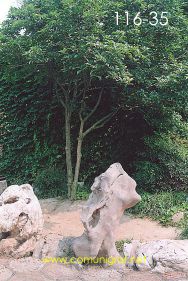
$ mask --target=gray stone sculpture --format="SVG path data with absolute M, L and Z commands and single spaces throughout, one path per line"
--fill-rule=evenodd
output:
M 141 243 L 135 240 L 130 244 L 124 243 L 124 255 L 129 258 L 127 260 L 132 262 L 128 265 L 136 266 L 139 270 L 143 271 L 147 270 L 151 270 L 154 272 L 164 273 L 170 271 L 180 272 L 184 272 L 188 273 L 188 240 L 167 240 L 148 241 L 150 242 Z
M 33 187 L 28 184 L 25 184 L 20 186 L 16 185 L 9 186 L 0 196 L 0 255 L 14 257 L 18 258 L 30 255 L 33 251 L 35 247 L 36 243 L 39 239 L 42 232 L 43 226 L 43 218 L 41 208 L 38 200 L 33 191 Z
M 123 169 L 120 163 L 114 163 L 105 172 L 96 178 L 91 188 L 92 192 L 82 212 L 81 219 L 85 229 L 84 233 L 73 241 L 73 251 L 77 257 L 114 257 L 119 256 L 115 244 L 115 231 L 119 223 L 119 221 L 125 209 L 131 208 L 141 200 L 141 198 L 136 191 L 136 183 Z

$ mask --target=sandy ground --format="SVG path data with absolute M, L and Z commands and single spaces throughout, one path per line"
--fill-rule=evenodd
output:
M 188 277 L 186 274 L 179 272 L 174 272 L 166 274 L 159 274 L 151 272 L 140 272 L 124 267 L 120 270 L 111 268 L 91 267 L 79 269 L 75 267 L 67 266 L 62 264 L 50 263 L 45 264 L 40 260 L 29 257 L 17 260 L 13 259 L 6 259 L 0 258 L 0 281 L 76 281 L 74 280 L 83 281 L 107 281 L 111 280 L 116 281 L 188 281 Z M 45 222 L 44 227 L 44 234 L 59 234 L 65 237 L 68 236 L 77 236 L 81 235 L 83 231 L 83 227 L 80 221 L 80 211 L 85 201 L 78 201 L 73 203 L 67 200 L 63 201 L 59 199 L 48 199 L 40 201 L 42 208 Z M 167 228 L 163 227 L 156 222 L 146 219 L 135 218 L 129 215 L 123 215 L 119 228 L 117 231 L 117 240 L 126 239 L 138 239 L 143 241 L 161 239 L 175 239 L 179 232 L 176 228 L 169 227 Z
M 56 234 L 60 234 L 64 236 L 78 236 L 82 234 L 84 229 L 82 224 L 80 220 L 80 215 L 81 209 L 85 202 L 83 201 L 70 202 L 69 200 L 62 201 L 59 199 L 48 199 L 46 200 L 41 200 L 40 202 L 43 210 L 45 223 L 45 234 L 52 233 Z M 119 228 L 117 229 L 116 240 L 134 239 L 144 241 L 154 240 L 161 239 L 174 239 L 179 235 L 179 230 L 173 227 L 163 227 L 158 223 L 149 219 L 137 218 L 132 217 L 130 214 L 126 214 L 122 217 Z

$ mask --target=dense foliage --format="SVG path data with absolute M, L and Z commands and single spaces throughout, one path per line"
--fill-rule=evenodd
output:
M 161 224 L 166 225 L 174 225 L 173 218 L 172 220 L 173 215 L 178 214 L 176 213 L 183 212 L 184 214 L 184 218 L 183 220 L 179 222 L 179 226 L 184 227 L 184 225 L 187 225 L 188 219 L 188 207 L 186 194 L 183 192 L 163 192 L 165 191 L 155 193 L 153 194 L 146 192 L 141 192 L 142 201 L 129 211 L 133 214 L 138 215 L 141 217 L 149 217 L 160 222 Z
M 69 101 L 72 116 L 71 127 L 71 158 L 75 164 L 77 154 L 76 147 L 79 128 L 79 114 L 84 101 L 85 108 L 84 117 L 96 103 L 100 90 L 105 89 L 100 104 L 87 125 L 86 129 L 90 128 L 98 120 L 113 110 L 117 113 L 106 123 L 86 137 L 83 144 L 81 168 L 79 180 L 90 184 L 94 176 L 105 170 L 110 163 L 118 161 L 136 179 L 139 186 L 148 191 L 161 190 L 187 190 L 188 178 L 188 98 L 187 77 L 188 38 L 187 31 L 188 25 L 186 1 L 176 0 L 148 0 L 124 1 L 100 0 L 96 1 L 86 0 L 42 0 L 25 0 L 20 8 L 12 8 L 7 19 L 0 28 L 0 111 L 1 143 L 3 147 L 3 154 L 0 164 L 0 173 L 5 175 L 9 182 L 36 182 L 37 188 L 45 189 L 45 172 L 49 169 L 52 179 L 57 177 L 53 184 L 59 191 L 65 175 L 60 179 L 55 170 L 66 170 L 65 123 L 65 111 L 61 103 L 62 93 L 58 96 L 61 86 L 68 88 L 73 96 L 76 87 L 76 94 Z M 131 23 L 126 27 L 124 15 L 125 11 L 129 11 L 131 19 L 141 10 L 142 17 L 147 17 L 152 10 L 159 14 L 168 11 L 169 26 L 152 26 L 147 23 L 136 26 Z M 119 25 L 116 25 L 115 15 L 118 10 L 120 16 Z M 79 98 L 84 89 L 88 90 L 83 100 Z M 52 181 L 48 186 L 53 186 Z

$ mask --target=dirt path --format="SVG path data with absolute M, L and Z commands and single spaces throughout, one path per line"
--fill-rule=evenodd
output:
M 18 260 L 8 259 L 0 259 L 0 281 L 76 281 L 74 280 L 83 281 L 106 281 L 110 280 L 117 281 L 188 281 L 188 276 L 182 273 L 177 273 L 162 275 L 156 273 L 146 272 L 137 272 L 127 268 L 116 270 L 110 267 L 106 269 L 99 267 L 90 266 L 79 270 L 78 267 L 59 264 L 45 264 L 40 260 L 30 257 Z M 60 234 L 64 236 L 76 236 L 81 235 L 83 231 L 83 227 L 80 221 L 80 211 L 85 201 L 79 201 L 72 203 L 68 200 L 62 201 L 59 199 L 49 199 L 47 200 L 41 200 L 41 205 L 43 210 L 45 222 L 44 230 L 44 234 Z M 117 240 L 124 239 L 139 239 L 145 241 L 155 239 L 161 239 L 166 238 L 173 239 L 177 237 L 178 230 L 174 228 L 164 228 L 157 223 L 146 219 L 142 219 L 134 218 L 129 215 L 124 215 L 121 221 L 120 227 L 117 231 Z
M 83 201 L 77 201 L 73 203 L 67 200 L 63 201 L 56 199 L 48 199 L 46 200 L 41 200 L 41 205 L 43 210 L 45 222 L 45 234 L 49 233 L 60 234 L 64 236 L 78 236 L 82 234 L 84 229 L 82 224 L 80 220 L 80 215 L 81 207 L 86 203 Z M 134 239 L 144 241 L 162 239 L 174 239 L 179 235 L 179 230 L 175 228 L 171 227 L 163 227 L 158 223 L 148 219 L 135 218 L 129 215 L 124 215 L 121 220 L 120 226 L 117 230 L 116 238 L 117 240 L 128 239 Z

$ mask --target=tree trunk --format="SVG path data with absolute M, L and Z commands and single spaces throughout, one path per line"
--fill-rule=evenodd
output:
M 82 150 L 83 136 L 84 122 L 85 121 L 81 120 L 80 129 L 78 138 L 77 149 L 77 156 L 75 170 L 74 176 L 74 180 L 71 187 L 71 199 L 74 200 L 76 199 L 76 195 L 78 182 L 79 177 L 80 167 L 82 155 Z
M 66 145 L 66 149 L 65 147 L 66 153 L 66 160 L 67 174 L 67 178 L 68 196 L 70 199 L 71 195 L 71 190 L 73 182 L 73 176 L 72 161 L 71 144 L 71 113 L 67 107 L 65 110 L 65 127 Z

